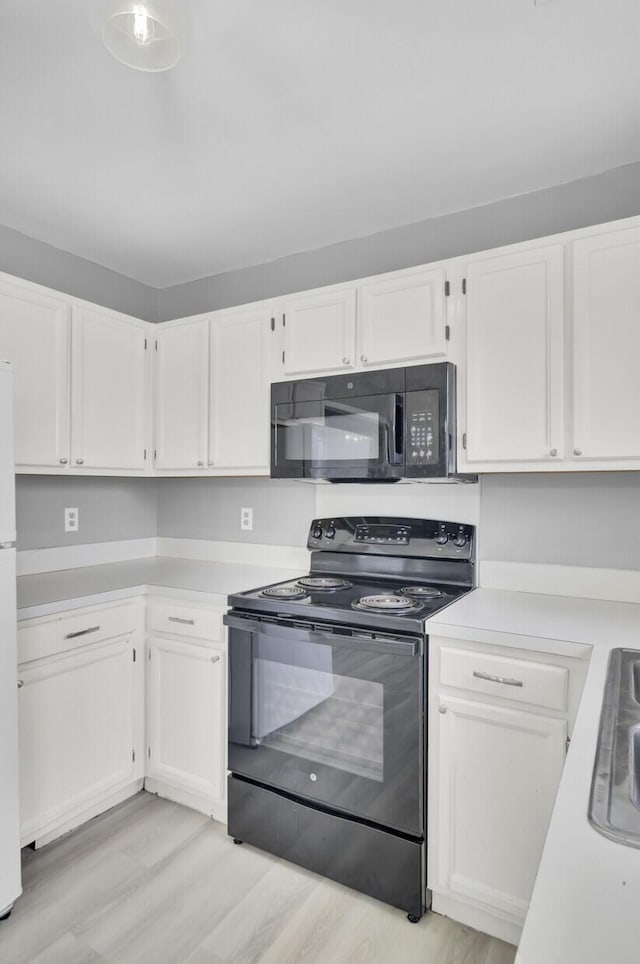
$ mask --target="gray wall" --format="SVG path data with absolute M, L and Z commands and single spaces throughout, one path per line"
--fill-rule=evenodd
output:
M 640 162 L 591 177 L 465 211 L 427 220 L 362 238 L 291 256 L 273 262 L 205 278 L 194 282 L 158 291 L 158 320 L 162 321 L 374 274 L 474 252 L 633 215 L 640 213 Z
M 150 321 L 155 321 L 157 317 L 157 291 L 153 288 L 47 244 L 28 237 L 4 226 L 0 226 L 0 271 L 40 284 L 79 298 Z
M 315 486 L 302 483 L 262 479 L 231 478 L 227 479 L 181 479 L 161 480 L 158 489 L 158 536 L 297 546 L 306 546 L 308 525 L 315 512 Z M 240 530 L 240 510 L 243 506 L 253 508 L 253 530 L 245 531 Z
M 611 568 L 640 569 L 640 472 L 544 474 L 484 476 L 481 481 L 480 547 L 481 559 Z
M 16 476 L 17 546 L 19 550 L 98 542 L 154 537 L 157 532 L 157 516 L 156 479 L 116 478 L 73 478 L 38 476 Z M 80 528 L 77 533 L 64 533 L 64 507 L 78 507 Z

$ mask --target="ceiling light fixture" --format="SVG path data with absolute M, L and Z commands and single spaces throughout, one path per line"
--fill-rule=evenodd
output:
M 177 4 L 166 0 L 109 0 L 103 27 L 103 40 L 110 53 L 122 63 L 139 70 L 156 72 L 170 69 L 178 62 L 183 51 L 184 35 L 184 23 Z

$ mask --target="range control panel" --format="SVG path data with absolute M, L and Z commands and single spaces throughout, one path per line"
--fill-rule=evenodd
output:
M 329 550 L 333 552 L 369 553 L 436 559 L 440 558 L 470 560 L 474 557 L 475 527 L 469 524 L 444 521 L 375 516 L 377 517 L 341 517 L 317 519 L 312 522 L 308 538 L 308 548 L 314 550 Z

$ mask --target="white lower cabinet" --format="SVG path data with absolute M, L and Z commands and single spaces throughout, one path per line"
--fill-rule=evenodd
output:
M 441 878 L 451 893 L 483 903 L 524 920 L 564 761 L 567 732 L 566 721 L 456 698 L 440 697 L 437 708 L 442 716 L 440 728 L 439 808 L 442 815 L 440 830 L 448 845 L 443 848 L 440 865 Z
M 20 805 L 22 845 L 36 841 L 41 844 L 63 833 L 133 792 L 141 786 L 143 771 L 143 735 L 141 709 L 141 665 L 134 626 L 131 632 L 119 638 L 88 644 L 24 663 L 19 666 Z
M 226 822 L 226 743 L 227 725 L 226 646 L 222 610 L 169 598 L 137 598 L 101 607 L 89 607 L 22 622 L 18 630 L 19 662 L 18 673 L 19 711 L 21 842 L 43 845 L 143 788 Z M 150 634 L 145 652 L 143 637 L 145 610 Z
M 147 672 L 146 695 L 147 718 L 146 789 L 226 822 L 227 658 L 225 632 L 222 621 L 222 610 L 168 597 L 152 597 L 147 603 Z
M 225 723 L 225 689 L 226 657 L 222 650 L 203 643 L 177 639 L 152 637 L 148 642 L 147 710 L 147 789 L 156 792 L 218 818 L 223 817 L 226 730 Z
M 525 654 L 484 646 L 478 649 L 431 637 L 430 673 L 433 684 L 429 709 L 429 785 L 428 886 L 433 890 L 433 909 L 499 938 L 516 944 L 526 915 L 566 755 L 567 738 L 581 692 L 586 666 L 584 661 Z

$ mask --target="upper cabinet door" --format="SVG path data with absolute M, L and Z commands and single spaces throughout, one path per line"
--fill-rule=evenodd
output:
M 369 367 L 398 363 L 408 363 L 446 356 L 446 297 L 445 293 L 446 273 L 443 268 L 421 269 L 404 271 L 364 283 L 359 287 L 358 320 L 358 364 Z
M 209 459 L 213 470 L 238 468 L 257 474 L 269 474 L 270 409 L 269 380 L 270 316 L 263 310 L 213 316 L 211 322 L 211 393 Z
M 209 364 L 208 351 L 209 325 L 207 318 L 191 323 L 182 323 L 174 327 L 159 326 L 155 353 L 155 468 L 161 470 L 205 468 L 207 463 L 208 368 Z
M 640 228 L 635 227 L 588 237 L 573 243 L 574 430 L 572 456 L 577 459 L 619 459 L 640 458 L 640 379 L 637 374 L 640 355 Z
M 69 457 L 69 308 L 65 302 L 29 289 L 2 283 L 0 287 L 0 357 L 13 363 L 14 371 L 15 462 L 17 466 L 48 467 L 67 465 Z
M 352 369 L 356 364 L 355 332 L 356 328 L 356 287 L 340 287 L 321 290 L 289 298 L 283 304 L 283 312 L 279 321 L 284 327 L 284 348 L 282 370 L 284 375 L 295 376 L 313 373 L 337 372 Z
M 467 464 L 552 461 L 562 458 L 564 446 L 564 247 L 559 244 L 523 250 L 500 256 L 481 258 L 468 262 L 466 270 L 467 305 L 466 316 L 467 360 L 466 410 Z
M 142 322 L 131 321 L 108 311 L 74 305 L 72 326 L 72 463 L 74 468 L 91 468 L 115 470 L 142 470 L 145 466 L 146 362 L 146 325 Z

